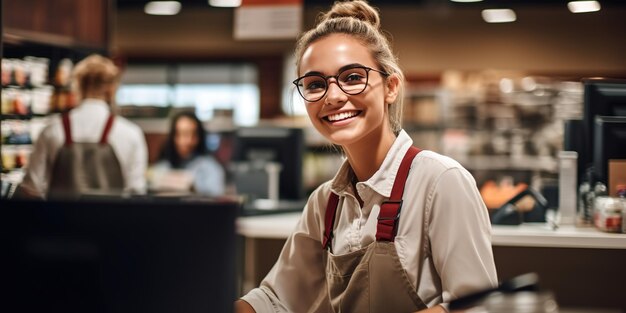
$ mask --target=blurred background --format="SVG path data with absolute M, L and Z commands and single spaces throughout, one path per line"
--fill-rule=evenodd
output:
M 27 68 L 40 77 L 36 88 L 26 90 L 3 84 L 3 142 L 8 143 L 30 143 L 36 138 L 47 113 L 62 110 L 73 105 L 63 74 L 69 72 L 73 63 L 90 53 L 97 52 L 111 56 L 125 70 L 117 97 L 118 111 L 141 126 L 148 141 L 150 162 L 155 162 L 166 137 L 168 116 L 177 110 L 194 110 L 210 132 L 207 142 L 222 161 L 228 163 L 233 153 L 230 139 L 237 128 L 264 125 L 303 128 L 305 136 L 303 183 L 305 193 L 332 176 L 341 158 L 310 128 L 301 100 L 296 95 L 291 82 L 296 76 L 292 54 L 297 33 L 314 25 L 317 15 L 331 5 L 332 1 L 292 0 L 234 1 L 240 7 L 223 7 L 219 1 L 188 0 L 168 2 L 172 11 L 152 7 L 144 0 L 51 1 L 29 0 L 25 1 L 3 1 L 3 73 L 12 68 Z M 582 107 L 581 77 L 626 77 L 626 41 L 622 39 L 626 24 L 626 3 L 617 0 L 597 2 L 581 14 L 566 1 L 497 1 L 457 2 L 445 0 L 401 1 L 370 1 L 380 9 L 383 29 L 388 31 L 407 79 L 404 126 L 419 146 L 455 157 L 474 174 L 480 185 L 490 180 L 530 184 L 553 179 L 556 173 L 556 152 L 562 148 L 563 120 L 580 118 Z M 4 171 L 27 164 L 29 145 L 10 145 L 1 149 L 7 161 Z M 33 114 L 28 118 L 19 118 L 26 113 Z M 497 8 L 495 17 L 488 13 Z
M 69 76 L 74 65 L 89 54 L 98 53 L 111 57 L 123 71 L 114 109 L 141 127 L 147 140 L 150 164 L 155 164 L 167 139 L 170 117 L 180 111 L 193 111 L 209 134 L 204 138 L 210 151 L 227 168 L 228 194 L 252 193 L 251 198 L 293 200 L 287 207 L 301 211 L 303 199 L 321 183 L 331 178 L 342 161 L 340 152 L 329 145 L 310 125 L 302 102 L 291 82 L 297 77 L 293 52 L 298 34 L 314 26 L 318 15 L 329 8 L 333 1 L 311 0 L 190 0 L 168 1 L 124 0 L 2 0 L 2 34 L 2 182 L 20 183 L 36 138 L 52 114 L 70 109 L 78 103 L 69 86 Z M 379 9 L 383 29 L 387 31 L 407 80 L 404 109 L 404 128 L 419 147 L 454 157 L 473 174 L 487 207 L 493 211 L 530 185 L 547 198 L 548 207 L 556 207 L 559 172 L 558 152 L 564 149 L 566 121 L 583 119 L 584 87 L 580 79 L 591 77 L 626 78 L 626 0 L 575 1 L 505 0 L 371 0 Z M 567 306 L 602 307 L 624 313 L 626 305 L 618 296 L 623 280 L 623 237 L 601 238 L 603 247 L 591 247 L 584 242 L 544 245 L 540 240 L 527 247 L 516 247 L 515 235 L 503 235 L 513 241 L 493 244 L 500 277 L 505 278 L 531 270 L 539 271 L 546 286 L 557 291 L 558 301 Z M 259 239 L 258 245 L 246 245 L 247 254 L 267 253 L 265 259 L 245 263 L 248 287 L 256 285 L 272 264 L 284 241 Z M 266 187 L 279 172 L 278 190 Z M 276 167 L 256 167 L 259 160 L 280 165 Z

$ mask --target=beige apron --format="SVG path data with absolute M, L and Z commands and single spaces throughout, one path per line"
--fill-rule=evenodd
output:
M 323 246 L 327 250 L 326 277 L 331 306 L 335 312 L 382 312 L 389 313 L 417 311 L 428 308 L 417 294 L 416 288 L 411 282 L 400 261 L 393 241 L 397 231 L 397 224 L 400 214 L 404 184 L 413 158 L 421 150 L 411 147 L 405 156 L 396 176 L 390 200 L 383 202 L 378 219 L 376 241 L 364 248 L 344 255 L 333 255 L 331 245 L 332 231 L 339 197 L 332 192 L 328 202 L 325 221 L 326 225 Z
M 59 151 L 56 157 L 52 171 L 51 180 L 49 186 L 48 199 L 62 198 L 67 199 L 76 199 L 85 194 L 120 194 L 124 187 L 124 180 L 119 161 L 116 156 L 113 149 L 108 143 L 108 135 L 113 123 L 114 115 L 110 113 L 99 143 L 77 143 L 72 140 L 69 117 L 69 113 L 64 113 L 62 117 L 65 135 L 65 144 Z

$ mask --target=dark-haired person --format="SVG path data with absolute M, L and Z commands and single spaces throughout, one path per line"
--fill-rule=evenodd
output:
M 146 192 L 146 170 L 148 162 L 147 147 L 143 132 L 139 127 L 123 117 L 115 115 L 111 108 L 119 82 L 119 71 L 116 65 L 108 58 L 98 55 L 91 55 L 78 63 L 74 68 L 72 75 L 72 87 L 80 102 L 76 107 L 65 113 L 54 116 L 38 137 L 29 161 L 24 179 L 16 191 L 15 197 L 62 198 L 76 198 L 88 193 L 107 193 L 116 194 L 125 193 L 142 194 Z
M 235 303 L 236 312 L 446 312 L 446 303 L 458 296 L 498 285 L 490 238 L 490 224 L 487 210 L 480 196 L 473 178 L 458 162 L 434 152 L 415 148 L 412 139 L 400 126 L 403 95 L 403 75 L 391 50 L 388 40 L 381 31 L 378 12 L 364 1 L 335 2 L 330 11 L 322 16 L 318 25 L 300 36 L 295 52 L 298 77 L 294 82 L 305 102 L 309 118 L 317 131 L 330 141 L 342 147 L 346 160 L 334 178 L 318 187 L 310 196 L 295 230 L 288 239 L 275 265 L 257 288 L 252 290 Z
M 189 175 L 191 182 L 191 188 L 194 192 L 205 195 L 214 196 L 223 195 L 225 191 L 225 171 L 221 164 L 210 154 L 206 144 L 206 133 L 201 122 L 193 112 L 184 111 L 177 114 L 172 118 L 169 135 L 161 154 L 160 159 L 151 169 L 153 176 L 158 179 L 167 179 L 168 176 L 159 175 L 158 173 L 174 173 L 176 172 Z

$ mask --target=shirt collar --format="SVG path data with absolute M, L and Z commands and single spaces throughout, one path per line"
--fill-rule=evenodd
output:
M 109 108 L 109 106 L 106 101 L 105 101 L 101 99 L 89 98 L 85 98 L 87 99 L 83 99 L 80 104 L 82 106 L 96 106 Z
M 403 130 L 401 130 L 388 152 L 379 169 L 367 181 L 358 183 L 367 186 L 384 197 L 390 196 L 394 181 L 399 167 L 405 154 L 413 143 L 409 135 Z M 331 183 L 331 190 L 337 194 L 341 195 L 351 190 L 351 181 L 355 175 L 347 159 L 346 159 L 341 166 L 338 172 L 333 179 Z
M 105 101 L 100 99 L 86 98 L 81 101 L 79 105 L 72 109 L 72 111 L 77 112 L 82 112 L 78 114 L 86 114 L 95 116 L 99 116 L 108 112 L 112 112 L 109 106 Z

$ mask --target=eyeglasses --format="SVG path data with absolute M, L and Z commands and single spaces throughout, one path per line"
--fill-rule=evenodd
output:
M 329 84 L 328 80 L 335 77 L 338 87 L 345 93 L 349 95 L 357 95 L 361 93 L 366 89 L 368 82 L 369 71 L 374 71 L 379 73 L 386 77 L 390 75 L 383 71 L 363 66 L 355 66 L 343 70 L 336 75 L 325 76 L 317 73 L 305 75 L 293 81 L 293 82 L 297 87 L 299 93 L 307 102 L 314 102 L 323 98 L 327 92 Z

